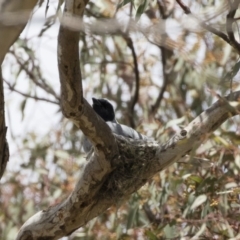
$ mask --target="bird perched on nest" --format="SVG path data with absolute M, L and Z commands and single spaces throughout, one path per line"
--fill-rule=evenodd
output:
M 133 129 L 125 125 L 120 124 L 116 121 L 114 109 L 112 105 L 108 100 L 104 99 L 100 99 L 92 98 L 93 102 L 92 106 L 94 110 L 108 125 L 113 133 L 126 137 L 134 139 L 147 139 L 147 136 L 145 136 L 139 133 Z M 83 148 L 86 153 L 87 153 L 91 150 L 92 146 L 91 142 L 89 141 L 87 137 L 84 137 L 83 144 Z
M 116 121 L 114 109 L 112 105 L 108 100 L 104 99 L 100 99 L 92 98 L 93 102 L 92 106 L 94 110 L 108 125 L 113 133 L 126 137 L 134 139 L 151 139 L 146 136 L 139 133 L 133 129 L 125 125 L 120 124 Z M 190 160 L 183 157 L 178 161 L 183 163 L 187 160 L 189 164 L 190 163 L 195 166 L 201 164 L 201 166 L 205 167 L 206 168 L 210 167 L 210 161 L 207 159 L 196 158 L 194 157 Z M 91 143 L 86 136 L 84 136 L 83 143 L 83 148 L 86 153 L 88 153 L 87 156 L 87 160 L 92 153 L 92 145 Z M 189 156 L 186 157 L 189 158 Z

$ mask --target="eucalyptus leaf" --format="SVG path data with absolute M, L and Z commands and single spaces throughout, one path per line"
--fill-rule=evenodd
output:
M 131 0 L 124 0 L 120 2 L 117 6 L 117 10 L 122 7 L 131 2 Z
M 147 7 L 148 3 L 148 2 L 149 1 L 145 0 L 142 2 L 142 5 L 141 3 L 137 9 L 136 13 L 136 17 L 134 18 L 139 19 L 141 16 L 145 11 Z
M 190 208 L 192 210 L 193 210 L 201 205 L 205 202 L 206 202 L 207 198 L 208 197 L 204 194 L 203 194 L 199 196 L 194 200 L 194 201 Z

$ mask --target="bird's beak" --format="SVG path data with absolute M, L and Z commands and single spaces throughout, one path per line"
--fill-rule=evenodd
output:
M 99 101 L 97 100 L 99 99 L 93 98 L 92 97 L 93 104 L 97 105 L 101 105 Z

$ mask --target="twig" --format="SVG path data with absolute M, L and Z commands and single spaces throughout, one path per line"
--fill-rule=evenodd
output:
M 129 106 L 129 110 L 130 110 L 128 115 L 129 119 L 130 126 L 133 128 L 135 128 L 134 115 L 134 108 L 136 104 L 138 101 L 139 95 L 139 91 L 140 79 L 138 65 L 137 58 L 133 42 L 131 38 L 128 33 L 131 22 L 131 20 L 130 20 L 128 24 L 127 31 L 126 29 L 126 34 L 123 35 L 126 42 L 131 51 L 133 59 L 135 76 L 135 88 L 133 88 L 131 96 L 132 97 Z M 133 3 L 131 2 L 129 11 L 130 19 L 131 19 L 132 15 L 133 5 Z
M 210 26 L 210 25 L 200 21 L 197 17 L 193 15 L 196 19 L 198 19 L 200 26 L 205 29 L 221 38 L 232 46 L 231 42 L 230 40 L 226 34 Z M 190 8 L 189 8 L 184 4 L 183 4 L 181 0 L 176 0 L 179 5 L 183 10 L 185 13 L 186 14 L 192 14 Z M 234 46 L 233 46 L 234 48 L 236 47 Z M 238 48 L 237 50 L 239 51 Z
M 161 224 L 163 219 L 160 218 L 156 216 L 157 215 L 153 213 L 150 208 L 148 203 L 146 203 L 143 205 L 143 209 L 147 217 L 150 222 L 158 225 Z
M 230 45 L 234 47 L 240 54 L 240 45 L 236 40 L 234 34 L 233 24 L 235 20 L 234 21 L 234 17 L 238 8 L 239 4 L 239 0 L 235 0 L 232 4 L 229 0 L 230 9 L 229 12 L 226 17 L 226 31 L 228 35 Z
M 152 107 L 152 114 L 155 115 L 157 110 L 158 109 L 163 98 L 164 93 L 167 87 L 169 80 L 168 82 L 168 78 L 164 70 L 164 65 L 163 68 L 163 84 L 160 92 L 159 93 L 159 94 L 155 103 Z M 162 59 L 164 58 L 163 55 L 164 51 L 162 51 Z
M 160 47 L 161 51 L 162 64 L 162 68 L 163 82 L 161 90 L 159 93 L 159 94 L 155 103 L 152 107 L 152 114 L 155 115 L 157 110 L 158 109 L 163 98 L 164 93 L 167 87 L 169 81 L 168 76 L 166 73 L 165 68 L 166 70 L 167 56 L 167 51 L 171 51 L 164 47 Z M 164 12 L 164 10 L 159 1 L 157 1 L 158 6 L 160 14 L 163 16 L 163 20 L 164 19 L 168 18 L 169 14 L 171 14 L 171 11 L 167 16 Z M 172 54 L 172 51 L 171 52 Z
M 237 21 L 240 20 L 240 17 L 236 17 L 238 18 L 234 18 L 233 21 Z
M 15 58 L 17 62 L 20 66 L 26 73 L 34 83 L 45 91 L 53 96 L 58 100 L 60 99 L 58 95 L 55 92 L 49 85 L 45 83 L 44 79 L 41 78 L 42 82 L 42 83 L 37 79 L 33 72 L 34 71 L 29 71 L 29 70 L 26 65 L 26 63 L 29 61 L 22 62 L 18 56 L 16 55 L 14 51 L 10 50 L 9 53 L 11 53 Z M 34 64 L 34 62 L 32 62 L 33 66 L 36 68 L 39 75 L 40 77 L 41 75 L 39 69 Z
M 58 102 L 44 98 L 39 97 L 35 96 L 32 96 L 28 94 L 22 92 L 13 87 L 13 85 L 12 85 L 8 82 L 5 80 L 3 81 L 8 85 L 9 89 L 10 90 L 20 94 L 21 95 L 25 97 L 33 99 L 37 101 L 40 100 L 38 101 L 43 101 L 51 103 L 58 105 L 59 105 L 59 102 Z
M 129 112 L 129 121 L 132 128 L 134 128 L 135 127 L 134 118 L 133 119 L 134 113 L 134 108 L 136 104 L 138 101 L 139 95 L 140 79 L 138 65 L 137 58 L 135 50 L 132 39 L 128 36 L 124 36 L 124 38 L 126 42 L 132 53 L 134 65 L 135 79 L 135 90 L 133 95 L 132 93 L 132 98 L 129 107 L 130 111 Z
M 126 65 L 132 68 L 132 69 L 134 68 L 129 62 L 119 61 L 114 61 L 102 60 L 101 62 L 93 61 L 85 61 L 84 64 L 93 64 L 91 65 L 96 64 L 107 64 L 105 65 L 110 64 L 125 65 Z
M 184 3 L 183 4 L 181 0 L 176 0 L 177 2 L 183 10 L 185 13 L 185 14 L 189 15 L 187 14 L 191 14 L 191 11 L 189 7 L 187 7 Z

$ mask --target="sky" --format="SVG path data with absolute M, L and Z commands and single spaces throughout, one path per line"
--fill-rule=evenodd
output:
M 17 93 L 9 91 L 8 87 L 5 84 L 5 101 L 6 123 L 8 127 L 7 138 L 9 143 L 11 156 L 8 166 L 9 169 L 17 168 L 19 162 L 18 151 L 20 140 L 25 137 L 28 133 L 33 132 L 40 137 L 43 136 L 50 131 L 52 127 L 59 123 L 61 115 L 58 111 L 59 110 L 59 106 L 50 103 L 28 99 L 24 112 L 24 118 L 21 112 L 21 105 L 24 98 Z M 40 65 L 44 78 L 51 81 L 50 83 L 54 90 L 60 93 L 60 86 L 58 74 L 57 59 L 57 38 L 59 26 L 59 23 L 54 24 L 42 37 L 37 37 L 43 27 L 45 20 L 45 6 L 44 6 L 34 12 L 32 20 L 25 28 L 20 37 L 24 39 L 30 39 L 29 44 L 34 49 Z M 3 65 L 3 77 L 13 84 L 15 77 L 16 71 L 14 68 L 14 59 L 9 53 L 5 59 Z M 22 72 L 18 77 L 16 88 L 17 89 L 22 92 L 28 93 L 29 81 Z M 54 4 L 50 4 L 47 16 L 50 16 L 55 13 Z M 39 91 L 40 96 L 46 97 Z

